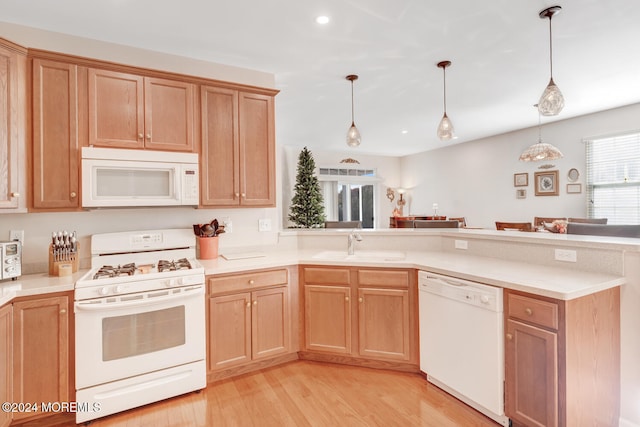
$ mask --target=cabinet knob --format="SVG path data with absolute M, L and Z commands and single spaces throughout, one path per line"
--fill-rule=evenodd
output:
M 349 296 L 345 297 L 345 301 L 348 302 L 349 301 L 349 297 L 347 297 Z
M 248 284 L 251 285 L 255 284 L 255 281 L 252 279 L 248 281 Z
M 506 334 L 507 341 L 508 340 L 512 340 L 513 338 L 512 334 Z
M 239 197 L 239 193 L 234 193 L 235 198 L 238 198 Z
M 242 198 L 246 198 L 246 193 L 242 193 L 241 196 Z
M 138 136 L 139 139 L 143 139 L 144 136 L 143 133 L 139 133 Z
M 147 141 L 151 141 L 151 134 L 149 133 L 146 135 Z
M 246 302 L 246 308 L 250 308 L 251 306 L 251 302 Z
M 258 305 L 257 304 L 257 300 L 254 300 L 253 303 L 254 306 Z
M 358 301 L 361 303 L 363 302 L 363 298 L 361 297 L 360 296 Z
M 65 309 L 61 309 L 60 312 L 60 314 L 66 314 L 67 310 Z
M 71 198 L 75 198 L 77 195 L 77 193 L 75 192 L 71 192 L 70 195 Z
M 16 192 L 12 192 L 11 195 L 11 197 L 20 197 L 20 193 Z
M 525 312 L 528 316 L 532 316 L 533 312 L 534 311 L 530 308 L 526 308 L 525 311 Z

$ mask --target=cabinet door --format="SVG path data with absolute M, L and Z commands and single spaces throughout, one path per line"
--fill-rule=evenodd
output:
M 80 208 L 79 187 L 79 177 L 80 173 L 79 162 L 77 78 L 77 65 L 38 59 L 33 59 L 33 66 L 33 191 L 33 208 L 65 210 Z
M 361 356 L 398 360 L 409 360 L 410 356 L 409 292 L 406 290 L 362 288 L 358 290 L 359 324 L 359 352 Z
M 239 163 L 238 109 L 238 92 L 234 90 L 204 86 L 201 89 L 202 140 L 201 155 L 201 202 L 203 206 L 234 206 L 240 204 Z
M 142 76 L 98 69 L 88 69 L 89 118 L 89 144 L 97 146 L 127 148 L 144 148 L 144 81 Z
M 333 286 L 305 285 L 305 349 L 312 351 L 316 350 L 335 353 L 351 354 L 351 291 L 349 287 Z
M 230 367 L 251 361 L 251 293 L 241 293 L 227 296 L 212 297 L 209 301 L 209 356 L 208 371 Z
M 0 308 L 0 397 L 0 402 L 13 402 L 12 395 L 12 307 L 10 304 Z M 0 427 L 5 427 L 9 425 L 11 421 L 11 412 L 0 411 Z
M 253 360 L 267 358 L 279 354 L 289 353 L 289 334 L 290 326 L 287 287 L 278 287 L 252 292 L 252 354 Z
M 60 296 L 17 302 L 13 304 L 13 322 L 14 326 L 13 343 L 14 354 L 13 396 L 14 402 L 64 402 L 69 401 L 69 362 L 68 358 L 69 344 L 68 300 L 67 296 Z M 33 415 L 28 413 L 21 414 L 16 413 L 13 418 L 22 418 Z
M 505 412 L 513 420 L 528 426 L 553 427 L 558 425 L 558 375 L 557 334 L 546 330 L 508 319 L 506 323 L 505 358 Z
M 194 105 L 194 88 L 193 84 L 178 81 L 146 77 L 144 81 L 145 117 L 145 148 L 157 150 L 192 152 L 194 147 L 193 141 Z
M 245 93 L 240 93 L 239 102 L 240 134 L 240 166 L 241 204 L 248 206 L 275 206 L 275 153 L 274 106 L 273 97 L 264 95 Z
M 25 100 L 19 98 L 19 80 L 25 76 L 19 76 L 19 54 L 0 45 L 0 209 L 16 209 L 19 205 L 20 197 L 25 197 L 20 192 L 19 170 L 24 173 L 24 146 L 24 141 L 19 141 L 20 137 L 24 132 L 20 130 L 21 122 L 21 116 L 26 113 L 20 109 L 20 104 Z

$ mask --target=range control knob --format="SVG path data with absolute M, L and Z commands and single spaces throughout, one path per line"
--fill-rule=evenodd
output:
M 103 287 L 97 290 L 99 294 L 104 296 L 108 294 L 109 290 L 107 287 Z
M 485 295 L 482 295 L 480 298 L 481 303 L 486 304 L 488 304 L 490 301 L 489 297 Z
M 115 293 L 118 294 L 122 293 L 123 292 L 125 288 L 123 286 L 119 285 L 117 285 L 114 290 Z

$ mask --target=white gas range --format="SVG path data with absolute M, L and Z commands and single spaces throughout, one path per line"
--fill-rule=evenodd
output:
M 153 402 L 206 387 L 205 287 L 204 269 L 195 258 L 195 237 L 192 229 L 170 229 L 101 234 L 93 235 L 91 241 L 92 269 L 76 283 L 75 296 L 76 358 L 76 399 L 86 410 L 76 412 L 76 422 L 80 423 Z

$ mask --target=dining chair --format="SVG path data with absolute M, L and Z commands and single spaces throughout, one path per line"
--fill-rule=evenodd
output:
M 604 236 L 623 237 L 640 238 L 640 225 L 618 224 L 601 224 L 583 223 L 569 222 L 567 225 L 567 234 L 582 235 L 591 235 Z
M 448 218 L 445 216 L 426 216 L 426 220 L 445 220 Z
M 561 220 L 565 221 L 568 219 L 565 217 L 534 217 L 534 221 L 533 224 L 534 228 L 541 226 L 545 227 L 545 223 L 551 223 L 556 220 Z
M 362 228 L 362 224 L 361 221 L 325 221 L 324 226 L 325 224 L 325 228 Z
M 607 224 L 608 222 L 608 218 L 568 218 L 568 222 L 577 223 L 598 224 Z
M 527 222 L 502 222 L 496 221 L 495 224 L 497 230 L 510 230 L 529 231 L 533 231 L 531 223 Z
M 458 228 L 460 223 L 456 220 L 414 220 L 414 228 Z
M 459 225 L 459 227 L 464 228 L 466 227 L 466 218 L 464 217 L 450 217 L 449 220 L 454 220 L 458 221 Z

